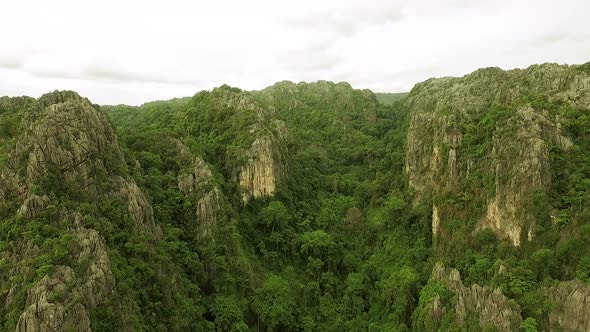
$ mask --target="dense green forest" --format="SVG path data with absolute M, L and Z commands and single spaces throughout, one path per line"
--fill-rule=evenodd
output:
M 296 85 L 284 81 L 259 92 L 252 93 L 224 86 L 209 92 L 200 92 L 191 99 L 149 103 L 137 108 L 122 106 L 101 108 L 110 115 L 128 160 L 138 160 L 143 167 L 137 183 L 144 184 L 156 210 L 156 220 L 161 220 L 182 235 L 177 241 L 188 243 L 207 268 L 200 287 L 204 298 L 202 311 L 209 313 L 218 328 L 227 330 L 251 327 L 280 330 L 360 330 L 370 328 L 376 330 L 409 325 L 419 286 L 427 281 L 431 267 L 428 262 L 430 239 L 428 208 L 411 208 L 406 201 L 403 169 L 405 130 L 407 119 L 399 104 L 388 106 L 380 105 L 370 91 L 353 90 L 349 85 L 324 82 Z M 240 145 L 251 145 L 247 129 L 257 122 L 245 109 L 268 110 L 270 117 L 284 122 L 289 130 L 289 138 L 281 142 L 283 176 L 272 199 L 255 200 L 244 207 L 236 194 L 237 184 L 231 174 L 235 160 L 242 158 Z M 169 149 L 171 139 L 182 139 L 193 154 L 202 156 L 209 164 L 226 198 L 216 235 L 204 240 L 194 239 L 196 223 L 189 212 L 185 218 L 174 217 L 171 211 L 159 216 L 157 208 L 186 207 L 188 202 L 178 196 L 176 154 Z M 231 99 L 239 99 L 244 109 L 238 109 L 218 104 Z M 393 298 L 394 292 L 401 292 L 405 298 Z
M 52 92 L 38 99 L 0 97 L 0 301 L 0 330 L 187 331 L 536 331 L 548 330 L 582 331 L 590 325 L 590 65 L 561 66 L 549 64 L 511 72 L 489 67 L 460 78 L 432 79 L 416 85 L 409 94 L 380 94 L 352 88 L 349 84 L 320 81 L 313 83 L 280 82 L 259 91 L 246 91 L 226 85 L 185 98 L 145 103 L 140 106 L 98 106 L 72 92 Z

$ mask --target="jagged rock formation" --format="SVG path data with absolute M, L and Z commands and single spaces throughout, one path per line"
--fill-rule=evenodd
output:
M 82 201 L 86 196 L 98 201 L 116 196 L 127 203 L 129 219 L 135 223 L 134 229 L 156 241 L 161 235 L 161 229 L 155 224 L 151 205 L 133 180 L 126 180 L 127 172 L 124 160 L 113 131 L 104 115 L 85 99 L 70 91 L 56 92 L 41 97 L 30 111 L 23 115 L 24 133 L 18 137 L 17 143 L 0 172 L 3 186 L 0 190 L 0 199 L 12 199 L 21 204 L 15 214 L 27 220 L 35 219 L 42 213 L 50 215 L 43 220 L 53 220 L 53 226 L 64 241 L 69 241 L 60 266 L 45 265 L 46 273 L 41 275 L 35 261 L 44 261 L 49 254 L 48 249 L 25 238 L 19 238 L 9 243 L 5 251 L 0 255 L 8 270 L 0 271 L 0 289 L 9 289 L 5 296 L 0 295 L 4 308 L 18 311 L 19 299 L 24 296 L 24 305 L 16 326 L 16 331 L 90 331 L 90 311 L 112 296 L 115 283 L 105 239 L 95 230 L 87 227 L 81 214 L 74 209 L 60 206 L 59 195 L 71 195 Z
M 529 210 L 528 205 L 534 192 L 547 190 L 551 182 L 551 169 L 549 163 L 549 149 L 553 146 L 568 150 L 572 143 L 561 131 L 560 115 L 545 109 L 534 109 L 525 97 L 542 95 L 550 101 L 586 108 L 590 107 L 590 75 L 574 66 L 547 64 L 532 66 L 524 70 L 503 71 L 496 68 L 482 69 L 461 78 L 431 79 L 415 86 L 405 103 L 411 113 L 411 120 L 407 135 L 406 170 L 410 185 L 415 192 L 415 202 L 432 198 L 433 206 L 433 234 L 438 237 L 445 229 L 445 219 L 464 216 L 467 211 L 479 215 L 476 229 L 491 229 L 517 247 L 526 233 L 531 240 L 534 236 L 534 219 Z M 466 205 L 459 207 L 439 203 L 448 202 L 450 198 L 465 201 Z M 465 190 L 467 183 L 478 190 Z
M 454 269 L 447 269 L 442 263 L 437 263 L 432 271 L 431 281 L 440 282 L 450 290 L 456 297 L 456 301 L 453 307 L 446 307 L 442 304 L 439 296 L 435 296 L 431 302 L 427 305 L 426 312 L 430 315 L 430 319 L 440 322 L 447 315 L 453 313 L 458 326 L 463 326 L 466 319 L 470 312 L 475 313 L 478 317 L 479 326 L 483 329 L 490 326 L 494 327 L 499 331 L 517 331 L 522 320 L 519 308 L 512 306 L 499 288 L 482 287 L 476 284 L 469 287 L 464 286 L 461 280 L 460 273 Z
M 252 198 L 260 198 L 273 196 L 276 189 L 277 181 L 282 171 L 282 164 L 280 160 L 280 154 L 275 153 L 275 143 L 272 134 L 256 138 L 246 153 L 247 159 L 244 165 L 240 166 L 239 179 L 239 183 L 241 191 L 242 202 L 245 204 Z M 277 121 L 278 127 L 282 135 L 284 125 Z
M 47 94 L 39 99 L 39 111 L 28 114 L 27 125 L 24 135 L 17 145 L 14 156 L 28 156 L 26 164 L 19 164 L 23 158 L 13 158 L 9 161 L 8 168 L 18 169 L 23 168 L 25 175 L 24 184 L 28 187 L 50 172 L 62 174 L 65 185 L 93 192 L 95 188 L 94 178 L 96 174 L 105 168 L 104 160 L 113 159 L 114 163 L 123 163 L 123 157 L 118 147 L 115 135 L 106 118 L 102 113 L 96 111 L 87 99 L 79 97 L 76 93 L 66 91 Z
M 113 182 L 112 193 L 127 201 L 129 215 L 139 227 L 157 236 L 160 232 L 153 219 L 153 214 L 151 206 L 135 183 L 120 176 L 126 174 L 125 162 L 112 129 L 104 114 L 98 112 L 88 100 L 71 91 L 57 91 L 42 96 L 38 101 L 39 109 L 26 115 L 26 129 L 24 134 L 18 141 L 16 148 L 11 154 L 5 168 L 0 172 L 3 178 L 12 180 L 6 183 L 7 187 L 17 192 L 21 198 L 26 199 L 18 213 L 28 217 L 46 203 L 45 198 L 29 193 L 29 189 L 49 174 L 59 177 L 59 182 L 70 190 L 85 192 L 98 196 L 97 183 Z M 118 174 L 114 182 L 108 176 Z
M 28 219 L 32 218 L 47 207 L 49 204 L 49 199 L 46 195 L 40 196 L 32 194 L 28 197 L 27 197 L 19 209 L 18 214 Z
M 96 231 L 83 228 L 81 224 L 81 216 L 73 215 L 77 228 L 73 230 L 77 243 L 77 265 L 87 267 L 78 274 L 69 266 L 56 266 L 54 272 L 45 276 L 31 288 L 27 292 L 26 308 L 19 318 L 16 329 L 18 331 L 90 331 L 90 317 L 89 310 L 93 309 L 111 294 L 114 282 L 106 246 L 104 240 Z
M 533 196 L 535 191 L 548 189 L 551 182 L 551 167 L 549 161 L 549 151 L 551 144 L 567 150 L 573 143 L 566 137 L 562 136 L 558 119 L 550 120 L 550 116 L 547 111 L 535 111 L 532 107 L 525 106 L 518 109 L 515 114 L 504 127 L 496 130 L 492 152 L 493 167 L 495 171 L 495 195 L 489 198 L 485 214 L 480 220 L 478 228 L 489 228 L 506 238 L 510 239 L 515 246 L 519 246 L 521 239 L 521 230 L 525 229 L 526 233 L 531 241 L 534 228 L 534 220 L 524 207 L 528 199 Z M 510 141 L 519 143 L 517 144 L 505 144 Z M 502 180 L 508 176 L 508 180 Z
M 14 306 L 17 294 L 26 291 L 26 298 L 24 311 L 19 316 L 16 331 L 90 331 L 89 311 L 93 309 L 105 299 L 110 296 L 115 282 L 111 270 L 111 265 L 104 239 L 95 230 L 87 229 L 83 226 L 83 218 L 77 213 L 68 213 L 61 216 L 62 222 L 70 222 L 75 226 L 66 232 L 71 235 L 74 242 L 74 248 L 71 252 L 71 259 L 75 262 L 76 270 L 66 265 L 55 266 L 52 272 L 44 276 L 28 290 L 24 289 L 35 273 L 33 261 L 43 253 L 43 249 L 28 240 L 18 240 L 10 244 L 12 250 L 7 250 L 2 257 L 11 268 L 6 273 L 1 275 L 0 284 L 9 284 L 10 290 L 6 297 L 4 306 L 8 308 Z M 14 279 L 15 275 L 20 278 Z
M 560 331 L 569 332 L 575 332 L 590 331 L 590 287 L 578 280 L 573 280 L 569 281 L 564 281 L 560 282 L 555 286 L 545 289 L 545 293 L 549 301 L 554 304 L 554 308 L 549 313 L 549 318 L 550 328 Z
M 161 230 L 158 225 L 155 225 L 153 211 L 151 205 L 141 190 L 133 180 L 125 180 L 121 178 L 119 182 L 119 190 L 116 196 L 127 202 L 128 215 L 134 222 L 137 227 L 137 231 L 154 236 L 155 238 L 159 238 L 161 235 Z
M 199 236 L 202 238 L 211 236 L 217 224 L 222 202 L 222 194 L 220 189 L 214 182 L 212 173 L 209 167 L 201 157 L 192 155 L 188 148 L 180 141 L 176 139 L 175 143 L 180 157 L 178 162 L 181 167 L 187 166 L 185 173 L 181 173 L 178 177 L 178 189 L 190 198 L 195 206 L 195 214 L 199 230 Z
M 27 300 L 30 304 L 20 317 L 17 325 L 16 330 L 20 332 L 39 331 L 62 331 L 66 330 L 85 331 L 90 331 L 90 322 L 87 311 L 82 304 L 78 303 L 67 307 L 61 302 L 51 303 L 48 298 L 54 293 L 61 294 L 65 293 L 74 286 L 75 280 L 75 275 L 71 268 L 61 265 L 51 277 L 46 276 L 30 290 Z

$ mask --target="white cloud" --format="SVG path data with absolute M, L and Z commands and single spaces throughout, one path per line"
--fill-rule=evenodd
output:
M 191 95 L 198 90 L 209 89 L 224 83 L 246 89 L 259 89 L 281 80 L 308 81 L 323 79 L 349 82 L 357 88 L 369 88 L 379 91 L 407 91 L 416 83 L 433 76 L 463 75 L 480 67 L 497 66 L 508 69 L 543 62 L 582 63 L 590 60 L 590 29 L 586 16 L 590 9 L 590 2 L 583 0 L 492 1 L 484 0 L 425 1 L 307 0 L 286 2 L 265 0 L 239 1 L 146 1 L 23 0 L 4 2 L 0 14 L 0 95 L 38 95 L 54 89 L 74 89 L 97 103 L 124 103 L 137 104 L 151 100 Z

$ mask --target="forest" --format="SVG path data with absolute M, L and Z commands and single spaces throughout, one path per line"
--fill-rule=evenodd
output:
M 26 97 L 0 97 L 0 302 L 0 330 L 28 331 L 31 324 L 44 330 L 145 331 L 584 331 L 590 324 L 590 63 L 581 66 L 537 65 L 521 70 L 482 69 L 460 78 L 433 79 L 417 84 L 409 93 L 390 94 L 354 89 L 347 83 L 318 82 L 306 83 L 279 82 L 260 91 L 247 91 L 225 85 L 184 98 L 150 102 L 138 106 L 94 104 L 74 92 L 51 92 L 38 99 Z

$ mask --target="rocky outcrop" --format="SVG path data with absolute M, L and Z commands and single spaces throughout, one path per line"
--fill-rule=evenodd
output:
M 200 156 L 193 156 L 187 147 L 180 141 L 176 140 L 175 144 L 179 153 L 179 158 L 178 162 L 180 167 L 185 166 L 185 170 L 178 176 L 178 188 L 182 192 L 189 198 L 195 207 L 195 215 L 199 232 L 199 237 L 203 238 L 212 236 L 217 225 L 223 200 L 221 191 L 214 181 L 212 173 L 206 162 Z
M 590 331 L 590 287 L 579 280 L 572 280 L 570 281 L 564 281 L 560 282 L 555 286 L 545 289 L 545 293 L 549 302 L 555 305 L 549 313 L 550 330 L 554 330 L 568 332 L 575 332 Z
M 61 265 L 54 267 L 53 272 L 44 276 L 27 291 L 25 308 L 20 316 L 16 327 L 16 331 L 90 331 L 90 311 L 111 295 L 115 282 L 112 274 L 110 261 L 104 239 L 94 230 L 84 228 L 82 217 L 76 213 L 70 213 L 61 217 L 70 219 L 74 227 L 69 233 L 73 235 L 76 243 L 72 259 L 77 267 L 76 272 L 69 266 Z M 32 259 L 42 252 L 37 246 L 31 247 L 29 243 L 25 252 L 12 254 L 20 257 L 26 265 L 31 263 Z M 28 269 L 18 265 L 10 272 L 24 276 L 25 280 L 31 277 L 32 270 L 29 264 Z M 15 293 L 24 284 L 14 283 L 10 291 Z M 10 295 L 7 299 L 6 306 L 10 306 L 12 302 Z
M 30 188 L 37 186 L 48 175 L 52 175 L 56 183 L 52 183 L 49 189 L 66 188 L 71 192 L 85 192 L 96 197 L 106 193 L 119 197 L 127 202 L 129 216 L 138 226 L 138 230 L 153 234 L 157 238 L 162 231 L 154 223 L 152 207 L 135 182 L 125 178 L 127 173 L 125 161 L 112 128 L 104 114 L 96 110 L 88 100 L 71 91 L 56 91 L 43 95 L 38 101 L 38 109 L 26 114 L 26 130 L 18 142 L 1 174 L 0 178 L 11 179 L 9 184 L 12 191 L 17 191 L 24 201 L 19 211 L 21 215 L 30 218 L 49 203 L 47 197 L 28 193 Z M 100 194 L 97 190 L 98 185 L 102 186 Z
M 238 180 L 242 203 L 247 204 L 252 198 L 259 198 L 272 197 L 275 193 L 278 182 L 280 181 L 285 170 L 284 151 L 285 140 L 288 133 L 285 123 L 279 120 L 272 118 L 268 112 L 262 109 L 257 109 L 257 115 L 258 121 L 249 130 L 250 137 L 254 138 L 252 143 L 246 150 L 242 152 L 244 162 L 239 167 Z
M 447 314 L 453 313 L 458 326 L 463 326 L 469 313 L 473 313 L 477 315 L 479 319 L 479 326 L 483 329 L 489 326 L 493 326 L 499 331 L 518 331 L 522 320 L 519 309 L 516 304 L 511 304 L 499 288 L 482 287 L 476 284 L 469 287 L 464 286 L 461 280 L 460 274 L 457 270 L 445 268 L 443 264 L 437 263 L 434 268 L 431 277 L 431 281 L 443 283 L 456 297 L 456 301 L 453 307 L 447 307 L 442 304 L 439 297 L 435 296 L 431 302 L 427 305 L 426 312 L 430 315 L 429 319 L 440 322 Z
M 209 92 L 199 92 L 192 100 L 189 108 L 201 109 L 201 112 L 195 112 L 189 117 L 194 121 L 200 121 L 195 126 L 224 144 L 222 148 L 225 155 L 209 156 L 211 162 L 216 163 L 227 180 L 235 181 L 243 205 L 247 204 L 251 199 L 270 197 L 274 195 L 286 169 L 286 154 L 288 133 L 285 123 L 277 118 L 277 110 L 271 103 L 264 101 L 259 92 L 248 92 L 224 85 Z M 183 177 L 182 181 L 190 185 L 190 177 Z M 217 124 L 213 125 L 201 123 L 222 120 Z
M 239 179 L 242 201 L 245 205 L 251 198 L 259 198 L 270 197 L 274 195 L 277 180 L 281 171 L 281 165 L 275 158 L 273 147 L 273 141 L 268 137 L 258 138 L 253 142 L 251 147 L 247 152 L 247 160 L 244 165 L 240 167 Z
M 50 202 L 48 197 L 46 195 L 40 196 L 33 194 L 27 197 L 19 209 L 18 214 L 24 217 L 29 219 L 34 217 L 48 206 Z
M 7 250 L 1 253 L 0 260 L 4 262 L 4 267 L 0 272 L 0 289 L 4 290 L 8 289 L 4 303 L 2 304 L 5 308 L 9 308 L 14 305 L 17 297 L 27 280 L 26 276 L 31 276 L 35 271 L 31 261 L 35 257 L 41 255 L 41 248 L 29 240 L 19 240 L 10 242 Z M 14 278 L 14 276 L 19 276 L 22 278 Z
M 213 231 L 217 225 L 218 220 L 221 207 L 222 195 L 218 187 L 214 187 L 214 189 L 204 194 L 196 203 L 196 217 L 199 223 L 200 235 L 203 238 L 212 236 Z
M 435 204 L 433 204 L 432 211 L 432 225 L 431 225 L 433 237 L 436 237 L 440 230 L 440 218 L 438 208 Z
M 155 224 L 152 206 L 151 205 L 141 190 L 133 180 L 127 180 L 120 178 L 119 181 L 119 190 L 115 195 L 127 203 L 127 208 L 130 219 L 135 223 L 136 229 L 138 232 L 150 235 L 157 239 L 161 236 L 162 232 L 159 226 Z
M 26 128 L 24 135 L 19 141 L 8 164 L 8 169 L 13 170 L 13 177 L 25 173 L 24 184 L 29 187 L 41 178 L 49 173 L 60 174 L 63 178 L 64 185 L 81 190 L 95 192 L 95 175 L 105 171 L 111 165 L 104 165 L 107 159 L 111 164 L 124 165 L 123 157 L 118 147 L 115 135 L 105 116 L 101 113 L 95 110 L 88 100 L 79 96 L 75 92 L 65 92 L 48 93 L 39 99 L 40 110 L 27 115 Z
M 71 289 L 75 287 L 75 274 L 71 268 L 66 266 L 59 266 L 51 276 L 47 275 L 37 283 L 34 287 L 29 290 L 27 300 L 28 306 L 19 318 L 16 328 L 17 332 L 66 331 L 70 330 L 79 331 L 90 331 L 90 321 L 88 312 L 81 303 L 76 303 L 72 305 L 67 305 L 59 301 L 55 301 L 54 298 L 69 293 Z
M 58 233 L 60 254 L 59 265 L 51 258 L 54 254 L 43 242 L 23 236 L 9 242 L 5 251 L 0 254 L 4 269 L 0 271 L 0 289 L 4 307 L 10 310 L 20 310 L 20 305 L 24 304 L 16 327 L 17 331 L 90 331 L 90 312 L 105 301 L 112 300 L 115 284 L 106 242 L 96 230 L 87 227 L 81 214 L 76 211 L 76 203 L 91 199 L 96 202 L 116 197 L 126 203 L 129 220 L 134 224 L 131 229 L 156 240 L 161 236 L 161 230 L 155 223 L 152 208 L 148 200 L 134 181 L 129 178 L 124 158 L 118 146 L 116 137 L 106 117 L 86 99 L 79 96 L 73 91 L 46 93 L 23 117 L 24 132 L 18 137 L 16 145 L 0 171 L 0 184 L 6 184 L 0 190 L 0 199 L 10 199 L 21 206 L 13 211 L 24 219 L 51 220 L 52 232 Z M 59 203 L 62 197 L 70 201 L 67 208 Z
M 192 166 L 190 169 L 191 173 L 179 175 L 178 180 L 178 186 L 180 190 L 184 193 L 188 194 L 206 189 L 207 186 L 209 186 L 212 179 L 212 175 L 211 171 L 209 167 L 204 160 L 200 157 L 196 156 L 193 160 Z
M 411 187 L 415 193 L 415 203 L 428 199 L 433 200 L 433 234 L 438 237 L 445 229 L 446 220 L 464 216 L 466 212 L 478 215 L 475 229 L 490 229 L 516 246 L 520 245 L 522 238 L 534 238 L 535 219 L 530 212 L 530 203 L 534 193 L 547 190 L 551 184 L 550 149 L 555 146 L 562 149 L 569 149 L 573 142 L 562 133 L 560 115 L 556 112 L 526 101 L 525 97 L 543 95 L 549 103 L 561 103 L 585 108 L 590 107 L 590 74 L 573 67 L 548 64 L 532 66 L 524 70 L 503 71 L 496 68 L 482 69 L 461 78 L 432 79 L 416 85 L 406 100 L 405 105 L 411 113 L 411 121 L 408 131 L 405 170 Z M 446 202 L 459 199 L 464 204 L 452 206 Z

